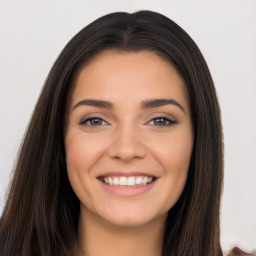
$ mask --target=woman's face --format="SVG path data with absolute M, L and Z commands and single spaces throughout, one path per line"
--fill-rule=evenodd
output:
M 193 144 L 193 131 L 191 119 L 189 101 L 184 81 L 171 64 L 155 53 L 149 51 L 131 52 L 121 52 L 114 50 L 106 50 L 95 57 L 82 69 L 75 81 L 66 115 L 65 140 L 66 159 L 68 175 L 72 188 L 80 201 L 81 213 L 121 226 L 136 226 L 143 225 L 160 218 L 165 219 L 168 211 L 175 203 L 181 195 L 186 181 Z

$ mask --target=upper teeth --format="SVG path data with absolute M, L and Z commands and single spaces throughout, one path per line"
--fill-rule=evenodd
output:
M 153 181 L 153 177 L 145 176 L 132 176 L 128 177 L 120 176 L 115 176 L 111 177 L 105 177 L 100 179 L 103 181 L 103 182 L 112 186 L 130 186 L 141 185 L 145 185 L 152 182 Z

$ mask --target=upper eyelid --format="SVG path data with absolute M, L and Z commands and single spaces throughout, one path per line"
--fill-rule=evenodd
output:
M 151 114 L 147 116 L 147 119 L 151 121 L 152 120 L 158 118 L 166 118 L 171 120 L 172 121 L 176 121 L 177 123 L 177 118 L 172 115 L 168 113 L 151 113 Z
M 177 120 L 171 117 L 165 116 L 158 116 L 153 118 L 149 121 L 151 121 L 157 119 L 162 119 L 160 118 L 168 120 L 175 122 Z
M 101 113 L 88 113 L 84 115 L 79 119 L 81 120 L 93 118 L 98 118 L 103 120 L 107 122 L 105 119 L 107 119 L 105 115 Z
M 107 119 L 101 116 L 103 115 L 92 113 L 92 114 L 88 114 L 79 119 L 79 125 L 85 125 L 87 121 L 88 121 L 92 119 L 99 119 L 103 121 L 105 123 L 107 123 L 102 125 L 110 124 L 109 123 L 109 122 L 105 120 Z
M 175 119 L 166 117 L 164 116 L 161 116 L 157 117 L 150 119 L 151 120 L 146 123 L 148 124 L 157 119 L 164 119 L 168 122 L 169 122 L 171 123 L 165 126 L 176 124 L 177 124 L 177 121 Z

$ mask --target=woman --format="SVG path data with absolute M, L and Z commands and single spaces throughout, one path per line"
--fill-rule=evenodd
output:
M 52 67 L 35 109 L 21 148 L 8 198 L 0 223 L 0 255 L 148 255 L 207 255 L 211 256 L 222 255 L 220 241 L 219 214 L 223 175 L 223 156 L 220 111 L 212 79 L 205 60 L 193 40 L 174 22 L 159 14 L 147 11 L 132 13 L 115 13 L 102 17 L 81 30 L 66 46 Z

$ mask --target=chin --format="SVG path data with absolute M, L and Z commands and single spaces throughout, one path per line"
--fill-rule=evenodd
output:
M 126 228 L 139 227 L 146 225 L 150 220 L 139 218 L 133 218 L 129 216 L 130 217 L 124 217 L 120 218 L 118 217 L 113 220 L 114 219 L 109 219 L 108 222 L 112 224 L 117 226 Z
M 119 227 L 129 228 L 142 227 L 152 223 L 161 219 L 163 219 L 165 220 L 167 216 L 167 213 L 165 214 L 160 215 L 156 214 L 145 214 L 145 210 L 144 213 L 132 214 L 130 214 L 126 212 L 121 212 L 113 214 L 103 217 L 108 223 Z

